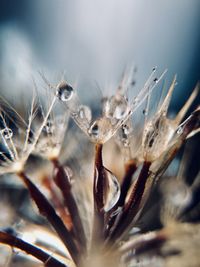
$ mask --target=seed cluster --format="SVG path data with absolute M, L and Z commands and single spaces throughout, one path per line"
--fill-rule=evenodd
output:
M 75 89 L 65 81 L 60 82 L 56 87 L 51 86 L 51 101 L 46 110 L 32 100 L 30 116 L 25 126 L 26 130 L 16 133 L 7 125 L 3 111 L 0 111 L 1 121 L 3 126 L 0 131 L 1 140 L 4 149 L 1 153 L 2 158 L 0 170 L 1 174 L 13 173 L 22 181 L 39 211 L 54 231 L 54 238 L 59 240 L 65 251 L 59 248 L 55 251 L 52 244 L 48 242 L 48 249 L 53 250 L 53 254 L 43 249 L 45 243 L 41 245 L 37 236 L 32 244 L 24 240 L 18 234 L 14 234 L 6 228 L 0 230 L 0 243 L 16 248 L 30 254 L 47 266 L 56 267 L 63 266 L 94 266 L 94 262 L 98 266 L 170 266 L 171 257 L 185 253 L 185 248 L 181 246 L 181 237 L 177 237 L 177 245 L 174 227 L 179 227 L 183 235 L 193 228 L 193 223 L 188 223 L 186 227 L 182 222 L 187 222 L 187 215 L 194 209 L 193 196 L 200 184 L 193 179 L 192 184 L 188 185 L 178 177 L 171 179 L 165 183 L 161 190 L 163 202 L 161 216 L 162 227 L 155 231 L 145 230 L 141 223 L 146 217 L 147 206 L 153 195 L 154 190 L 177 153 L 187 140 L 199 132 L 200 126 L 200 107 L 198 107 L 184 120 L 185 115 L 199 92 L 198 85 L 186 103 L 174 119 L 168 118 L 168 110 L 173 91 L 176 84 L 176 77 L 173 81 L 166 96 L 153 115 L 149 112 L 152 93 L 159 84 L 165 72 L 159 77 L 155 77 L 156 69 L 155 67 L 138 96 L 131 101 L 128 97 L 128 91 L 133 84 L 128 76 L 129 83 L 125 82 L 124 77 L 115 94 L 103 99 L 101 115 L 94 120 L 90 107 L 82 104 Z M 72 171 L 73 167 L 60 161 L 62 150 L 66 151 L 71 144 L 65 142 L 66 131 L 69 118 L 73 120 L 86 135 L 89 143 L 84 148 L 85 158 L 79 164 L 91 159 L 88 155 L 90 141 L 95 146 L 93 170 L 90 175 L 92 179 L 92 185 L 88 191 L 86 184 L 90 185 L 88 177 L 84 180 L 85 185 L 75 177 Z M 28 161 L 33 155 L 51 163 L 51 171 L 43 175 L 39 183 L 30 177 L 26 167 Z M 103 148 L 110 144 L 109 152 L 111 156 L 116 153 L 112 166 L 119 165 L 117 153 L 124 155 L 124 166 L 123 177 L 119 178 L 117 174 L 106 166 Z M 140 134 L 134 127 L 134 114 L 140 107 L 145 105 L 143 114 L 144 122 Z M 55 105 L 62 109 L 62 115 L 57 113 Z M 31 264 L 22 266 L 38 266 L 30 259 Z M 85 195 L 80 202 L 80 195 L 83 190 Z M 90 204 L 86 196 L 91 191 Z M 170 242 L 175 242 L 175 246 L 170 250 Z M 82 139 L 76 139 L 78 147 Z M 198 266 L 190 264 L 185 266 Z M 75 194 L 75 186 L 78 190 Z M 44 227 L 49 229 L 48 224 Z

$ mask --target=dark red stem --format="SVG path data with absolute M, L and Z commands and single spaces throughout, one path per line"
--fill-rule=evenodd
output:
M 84 230 L 82 223 L 77 205 L 77 204 L 71 191 L 71 187 L 70 180 L 68 176 L 68 175 L 64 169 L 59 163 L 59 162 L 54 160 L 53 162 L 55 167 L 54 180 L 57 186 L 60 190 L 63 196 L 65 203 L 66 206 L 71 216 L 72 222 L 76 237 L 82 246 L 82 248 L 85 252 L 86 246 L 86 238 Z
M 0 242 L 9 246 L 17 248 L 33 256 L 39 260 L 44 263 L 45 266 L 50 267 L 67 267 L 66 265 L 60 262 L 56 259 L 50 255 L 39 248 L 28 243 L 19 238 L 16 237 L 4 232 L 0 231 Z
M 146 183 L 148 176 L 149 170 L 151 163 L 149 162 L 144 162 L 138 178 L 135 184 L 131 193 L 128 201 L 125 205 L 123 211 L 123 212 L 117 224 L 111 232 L 110 237 L 111 240 L 119 238 L 130 225 L 134 218 L 138 212 L 141 201 L 145 188 Z
M 26 186 L 31 196 L 38 208 L 40 212 L 48 221 L 52 226 L 68 250 L 75 263 L 78 263 L 79 256 L 80 256 L 77 248 L 71 236 L 69 231 L 68 231 L 60 217 L 57 214 L 54 209 L 45 196 L 41 192 L 31 181 L 23 172 L 19 174 L 19 176 L 22 180 Z

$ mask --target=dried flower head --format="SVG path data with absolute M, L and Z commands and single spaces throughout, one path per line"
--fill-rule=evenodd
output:
M 19 120 L 18 131 L 12 129 L 13 119 L 1 107 L 0 114 L 2 127 L 0 131 L 4 152 L 1 153 L 1 174 L 15 173 L 23 183 L 40 213 L 47 220 L 42 222 L 42 226 L 33 226 L 33 216 L 26 222 L 17 227 L 3 227 L 0 231 L 0 243 L 25 252 L 34 257 L 26 258 L 20 253 L 18 257 L 21 266 L 39 266 L 38 259 L 45 266 L 57 267 L 62 266 L 175 266 L 198 266 L 198 254 L 195 247 L 199 239 L 199 224 L 194 225 L 188 219 L 199 203 L 193 201 L 200 184 L 198 175 L 188 184 L 181 175 L 181 171 L 176 177 L 166 178 L 164 174 L 177 153 L 187 140 L 199 132 L 200 126 L 200 108 L 198 107 L 183 121 L 188 110 L 198 93 L 200 87 L 197 86 L 181 110 L 174 119 L 168 118 L 168 110 L 171 98 L 176 82 L 175 77 L 166 96 L 154 114 L 150 114 L 150 103 L 154 89 L 158 88 L 159 83 L 165 72 L 157 79 L 155 67 L 150 76 L 142 89 L 134 99 L 129 99 L 128 92 L 132 85 L 132 74 L 124 75 L 122 80 L 114 95 L 103 97 L 101 115 L 94 120 L 91 108 L 82 104 L 74 87 L 64 80 L 53 86 L 42 76 L 50 91 L 44 105 L 39 99 L 34 96 L 27 124 L 20 114 L 15 111 L 15 115 Z M 153 205 L 160 204 L 160 212 L 156 212 L 161 226 L 152 228 L 150 218 L 155 215 L 151 210 L 148 216 L 148 205 L 153 199 L 156 189 L 161 188 L 159 198 Z M 77 154 L 70 150 L 68 154 L 69 158 L 63 158 L 62 150 L 68 150 L 74 141 L 79 148 L 84 143 L 84 159 L 80 159 Z M 144 104 L 144 123 L 142 131 L 138 131 L 134 124 L 134 115 Z M 83 136 L 76 139 L 76 134 L 70 126 L 66 132 L 69 117 L 73 120 L 89 139 L 86 143 Z M 114 171 L 119 163 L 119 154 L 124 156 L 124 164 L 123 177 L 117 177 L 118 173 Z M 44 167 L 49 170 L 43 173 L 32 156 L 45 160 Z M 12 259 L 7 252 L 3 250 L 2 254 L 12 267 Z M 91 142 L 95 144 L 95 151 L 94 160 L 90 155 Z M 105 157 L 115 158 L 108 168 Z M 32 161 L 33 168 L 30 174 L 28 169 L 28 161 Z M 193 258 L 187 265 L 186 260 L 191 254 Z M 186 244 L 194 242 L 194 249 Z M 80 168 L 75 164 L 76 156 L 78 160 Z M 70 140 L 64 141 L 66 136 L 70 136 Z M 198 237 L 191 240 L 195 233 Z M 105 153 L 102 149 L 107 146 Z M 112 138 L 114 142 L 108 142 Z

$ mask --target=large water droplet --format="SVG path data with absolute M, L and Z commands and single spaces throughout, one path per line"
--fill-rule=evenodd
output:
M 1 133 L 5 139 L 11 139 L 13 135 L 13 132 L 10 128 L 6 128 L 2 130 L 1 129 Z
M 104 211 L 107 212 L 112 209 L 117 202 L 120 196 L 120 187 L 119 183 L 117 179 L 112 172 L 111 172 L 105 168 L 106 176 L 108 184 L 108 188 L 106 198 L 105 200 Z
M 113 96 L 109 99 L 107 100 L 104 111 L 105 111 L 105 116 L 112 119 L 113 118 L 119 120 L 123 119 L 128 113 L 128 103 L 124 96 L 118 95 L 117 96 Z
M 91 110 L 88 106 L 84 105 L 80 105 L 82 106 L 79 106 L 78 113 L 79 118 L 83 120 L 87 120 L 85 121 L 90 122 L 92 118 L 92 115 Z
M 65 82 L 62 82 L 57 86 L 56 95 L 58 98 L 60 100 L 64 102 L 68 101 L 72 98 L 74 93 L 74 89 L 68 84 L 64 81 Z

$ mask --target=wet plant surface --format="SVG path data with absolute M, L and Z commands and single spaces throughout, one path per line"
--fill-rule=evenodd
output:
M 57 85 L 50 85 L 43 75 L 43 80 L 48 88 L 48 94 L 43 104 L 35 90 L 27 117 L 15 110 L 3 99 L 0 109 L 1 126 L 0 133 L 2 150 L 0 172 L 2 176 L 1 187 L 1 200 L 0 235 L 2 266 L 107 266 L 199 266 L 197 249 L 200 245 L 199 208 L 200 204 L 198 194 L 200 186 L 199 169 L 194 173 L 188 172 L 189 161 L 195 153 L 181 152 L 187 141 L 192 148 L 197 144 L 200 122 L 200 107 L 196 107 L 188 116 L 188 111 L 199 92 L 198 84 L 183 107 L 173 119 L 168 117 L 169 104 L 176 84 L 176 77 L 172 82 L 167 94 L 160 102 L 152 114 L 151 109 L 151 100 L 155 90 L 160 90 L 159 84 L 166 72 L 157 77 L 155 67 L 137 97 L 129 100 L 128 91 L 132 89 L 131 73 L 124 75 L 120 84 L 114 94 L 103 98 L 100 116 L 93 118 L 93 113 L 89 106 L 82 104 L 74 87 L 63 80 Z M 175 159 L 179 170 L 172 175 L 167 174 L 171 167 L 169 166 Z M 14 197 L 8 195 L 12 190 L 13 194 L 25 194 L 12 203 Z M 141 116 L 140 127 L 135 125 L 134 118 L 136 114 Z M 183 154 L 181 162 L 179 153 Z

